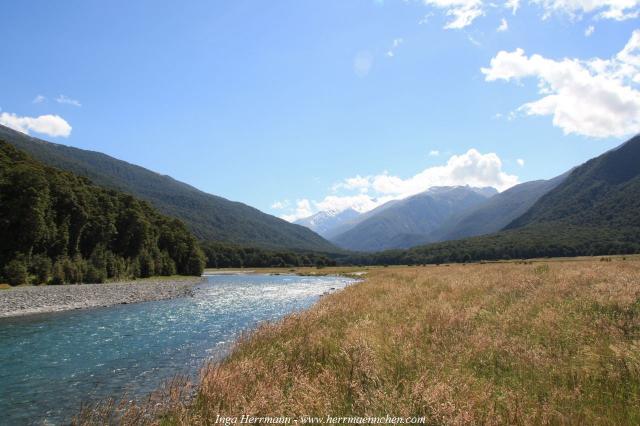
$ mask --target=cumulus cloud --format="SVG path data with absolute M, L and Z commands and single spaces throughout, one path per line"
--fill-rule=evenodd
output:
M 490 67 L 480 69 L 488 83 L 499 80 L 510 81 L 519 81 L 525 78 L 537 78 L 540 98 L 520 106 L 516 111 L 528 115 L 552 116 L 554 125 L 562 129 L 565 134 L 578 134 L 593 137 L 620 137 L 640 132 L 640 92 L 637 87 L 640 82 L 640 30 L 635 30 L 626 46 L 616 55 L 609 59 L 594 58 L 586 60 L 565 58 L 559 60 L 549 59 L 537 54 L 527 56 L 522 48 L 511 52 L 501 51 L 490 61 Z
M 525 161 L 522 159 L 516 159 L 516 163 L 521 167 L 523 167 L 525 165 Z
M 499 32 L 503 32 L 507 31 L 509 27 L 506 19 L 502 18 L 501 21 L 500 25 L 497 27 L 496 31 Z
M 358 175 L 343 180 L 331 188 L 333 194 L 328 195 L 319 201 L 311 201 L 307 199 L 298 200 L 296 207 L 289 213 L 280 217 L 291 221 L 308 216 L 317 211 L 342 211 L 348 208 L 361 212 L 366 212 L 390 200 L 401 199 L 417 194 L 435 186 L 450 186 L 467 185 L 475 187 L 482 187 L 491 186 L 501 191 L 506 189 L 518 183 L 518 177 L 507 173 L 502 168 L 502 162 L 496 153 L 481 154 L 477 149 L 469 149 L 466 153 L 451 156 L 444 165 L 427 168 L 420 172 L 407 178 L 392 175 L 385 171 L 376 175 L 364 176 Z
M 472 24 L 475 19 L 485 14 L 482 0 L 423 0 L 425 4 L 443 10 L 447 16 L 451 17 L 444 27 L 446 29 L 462 29 Z
M 390 195 L 399 198 L 404 198 L 424 191 L 432 186 L 445 186 L 468 185 L 476 187 L 492 186 L 499 190 L 504 190 L 518 183 L 517 176 L 507 174 L 502 169 L 502 162 L 496 153 L 483 154 L 475 149 L 470 149 L 464 154 L 451 156 L 445 165 L 428 168 L 415 175 L 405 179 L 385 173 L 368 177 L 369 187 L 379 194 Z
M 4 112 L 0 114 L 0 124 L 21 132 L 27 134 L 31 131 L 42 134 L 54 137 L 68 137 L 72 129 L 68 122 L 58 115 L 43 115 L 36 117 L 19 116 L 12 113 Z
M 42 103 L 46 101 L 46 97 L 42 95 L 38 95 L 33 99 L 32 103 L 37 104 L 38 104 Z
M 440 155 L 440 151 L 438 150 L 432 150 L 429 152 L 429 156 L 435 157 L 433 156 L 438 156 Z
M 57 103 L 70 105 L 78 107 L 82 106 L 80 102 L 77 100 L 68 97 L 64 95 L 60 95 L 55 99 Z

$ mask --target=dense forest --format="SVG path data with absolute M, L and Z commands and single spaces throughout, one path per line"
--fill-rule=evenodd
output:
M 636 229 L 617 230 L 609 228 L 599 228 L 553 225 L 539 225 L 522 229 L 502 232 L 490 235 L 432 244 L 407 250 L 391 250 L 382 252 L 353 255 L 341 259 L 340 263 L 359 265 L 407 265 L 474 262 L 480 261 L 539 258 L 548 257 L 594 256 L 616 254 L 627 254 L 640 253 L 640 230 Z
M 202 248 L 207 258 L 207 267 L 212 268 L 225 268 L 229 267 L 236 268 L 249 267 L 253 268 L 260 267 L 289 267 L 312 266 L 320 267 L 336 265 L 336 260 L 322 253 L 308 252 L 299 252 L 280 250 L 269 250 L 257 248 L 243 247 L 218 243 L 202 243 Z
M 163 216 L 148 204 L 129 195 L 93 185 L 88 179 L 41 164 L 4 141 L 0 142 L 0 279 L 14 285 L 28 283 L 97 283 L 112 279 L 146 277 L 156 275 L 201 275 L 205 262 L 205 257 L 196 239 L 179 220 Z

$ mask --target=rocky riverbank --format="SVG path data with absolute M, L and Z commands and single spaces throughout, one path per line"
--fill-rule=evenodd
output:
M 148 279 L 128 282 L 101 284 L 65 285 L 57 286 L 34 286 L 18 287 L 0 291 L 0 318 L 50 312 L 110 306 L 120 304 L 134 303 L 183 297 L 192 295 L 192 287 L 202 281 L 201 277 L 182 277 L 174 280 L 170 279 Z

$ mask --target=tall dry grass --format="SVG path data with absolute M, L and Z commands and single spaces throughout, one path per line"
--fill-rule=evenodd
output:
M 240 341 L 231 355 L 224 362 L 204 367 L 196 397 L 186 405 L 170 394 L 152 415 L 143 415 L 145 408 L 131 406 L 133 423 L 120 416 L 119 423 L 212 424 L 217 415 L 366 415 L 425 416 L 433 424 L 640 424 L 640 261 L 601 262 L 596 260 L 527 264 L 486 264 L 374 269 L 362 283 L 325 298 L 308 311 L 262 327 Z M 77 423 L 98 423 L 100 416 L 77 418 Z

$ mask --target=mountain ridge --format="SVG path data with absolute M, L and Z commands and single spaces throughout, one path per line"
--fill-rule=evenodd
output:
M 84 176 L 92 180 L 95 184 L 126 192 L 149 202 L 164 214 L 181 219 L 200 240 L 215 241 L 273 249 L 308 250 L 322 252 L 336 252 L 341 250 L 307 228 L 284 221 L 245 204 L 228 200 L 218 196 L 206 193 L 192 186 L 172 178 L 99 152 L 90 151 L 50 142 L 29 136 L 0 125 L 0 137 L 43 163 Z
M 453 187 L 434 187 L 423 192 L 401 200 L 394 200 L 368 212 L 368 216 L 346 231 L 329 239 L 340 247 L 351 250 L 362 251 L 376 251 L 397 248 L 407 248 L 412 244 L 426 240 L 429 234 L 450 217 L 484 201 L 491 194 L 498 193 L 495 189 L 491 191 L 484 189 L 472 188 L 468 186 L 457 186 Z

